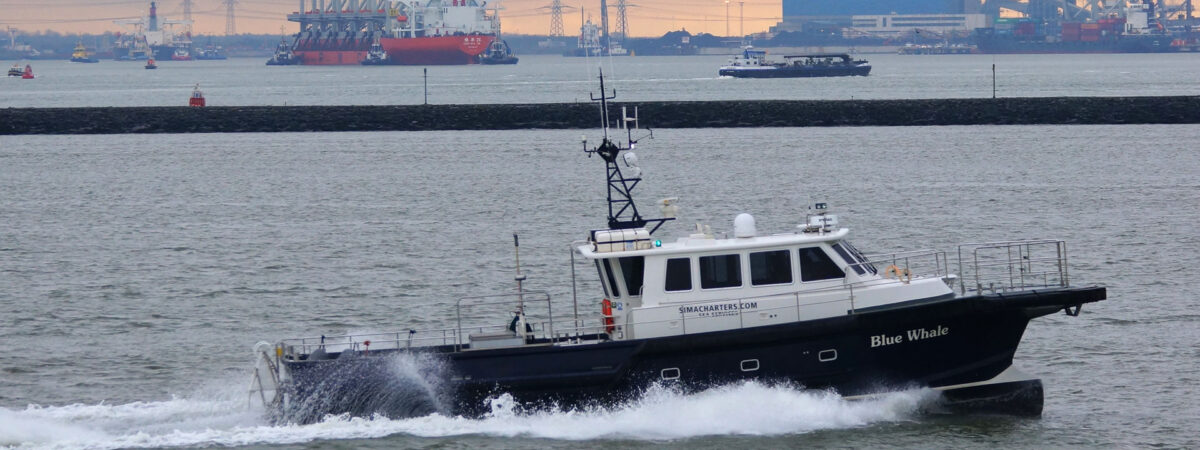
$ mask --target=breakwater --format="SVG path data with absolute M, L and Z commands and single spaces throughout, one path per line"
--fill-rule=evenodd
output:
M 264 106 L 59 108 L 0 108 L 0 134 L 73 134 L 386 131 L 510 129 L 584 129 L 597 127 L 597 105 L 586 103 L 539 104 L 344 106 Z M 627 102 L 611 104 L 614 120 L 619 117 L 620 106 L 638 107 L 642 127 L 665 128 L 981 125 L 1085 124 L 1167 124 L 1200 123 L 1200 96 L 1176 96 L 1172 97 L 1088 97 L 808 101 Z

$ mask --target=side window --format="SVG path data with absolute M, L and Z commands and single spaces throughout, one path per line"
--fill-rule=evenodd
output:
M 752 286 L 792 283 L 791 257 L 789 250 L 776 250 L 778 251 L 756 252 L 749 254 L 751 269 Z
M 844 278 L 844 273 L 821 248 L 817 247 L 799 248 L 801 276 L 801 281 L 815 281 L 820 280 Z
M 666 269 L 665 290 L 669 292 L 674 291 L 687 291 L 692 289 L 692 285 L 690 265 L 690 258 L 673 258 L 668 259 Z
M 742 285 L 740 263 L 740 255 L 736 254 L 729 255 L 705 256 L 699 257 L 699 263 L 701 282 L 701 288 L 706 289 L 737 287 Z
M 619 298 L 621 295 L 613 272 L 611 262 L 610 264 L 610 259 L 603 259 L 603 271 L 610 286 L 612 291 L 612 298 Z
M 621 267 L 627 293 L 631 296 L 636 296 L 641 295 L 644 275 L 644 257 L 640 256 L 628 257 L 619 258 L 618 261 Z
M 839 254 L 843 260 L 847 262 L 854 271 L 859 275 L 863 275 L 867 272 L 861 265 L 859 260 L 854 257 L 844 248 L 840 242 L 833 244 L 832 248 Z

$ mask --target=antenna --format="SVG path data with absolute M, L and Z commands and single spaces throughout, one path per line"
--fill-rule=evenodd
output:
M 603 74 L 601 68 L 600 75 L 601 95 L 590 94 L 591 101 L 600 101 L 602 126 L 604 134 L 601 144 L 597 147 L 589 150 L 587 146 L 586 137 L 583 141 L 585 153 L 598 154 L 606 162 L 608 185 L 608 229 L 625 229 L 642 228 L 651 223 L 656 224 L 648 231 L 652 235 L 665 221 L 675 220 L 671 218 L 645 219 L 639 214 L 631 193 L 640 181 L 641 170 L 637 165 L 637 156 L 631 152 L 637 142 L 632 136 L 632 129 L 624 125 L 631 121 L 636 125 L 636 108 L 634 118 L 627 117 L 623 108 L 622 126 L 627 132 L 629 147 L 622 147 L 608 138 L 608 130 L 609 118 L 607 101 L 616 97 L 615 88 L 610 96 L 604 93 L 605 88 Z M 630 170 L 630 177 L 625 177 L 617 160 L 622 160 Z M 624 151 L 629 151 L 622 157 L 620 153 Z

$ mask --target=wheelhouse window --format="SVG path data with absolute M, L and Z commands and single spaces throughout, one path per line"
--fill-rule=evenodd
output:
M 641 295 L 644 273 L 644 257 L 640 256 L 628 257 L 617 258 L 620 265 L 625 283 L 626 292 L 631 296 L 637 296 Z
M 801 280 L 806 282 L 823 280 L 844 278 L 845 276 L 841 268 L 819 247 L 808 247 L 799 249 Z
M 776 250 L 778 251 L 754 252 L 749 254 L 751 273 L 752 285 L 758 286 L 762 285 L 787 284 L 792 282 L 791 256 L 789 250 Z
M 863 275 L 867 272 L 862 266 L 861 261 L 851 255 L 849 251 L 842 246 L 840 242 L 832 245 L 832 247 L 841 257 L 845 261 L 850 265 L 851 269 L 855 271 L 859 275 Z
M 737 287 L 742 285 L 740 263 L 740 255 L 736 254 L 728 255 L 704 256 L 699 257 L 701 284 L 702 289 L 711 289 Z
M 862 253 L 854 246 L 850 242 L 846 241 L 841 242 L 845 246 L 848 251 L 861 262 L 863 267 L 869 272 L 873 274 L 877 273 L 876 267 L 868 261 Z
M 673 258 L 667 260 L 666 275 L 664 285 L 667 292 L 679 291 L 687 291 L 692 289 L 692 284 L 690 262 L 690 258 Z

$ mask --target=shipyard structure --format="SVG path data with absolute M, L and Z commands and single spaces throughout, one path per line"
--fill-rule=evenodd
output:
M 1172 3 L 1156 0 L 897 0 L 884 2 L 873 0 L 782 0 L 783 19 L 771 32 L 800 32 L 837 33 L 848 39 L 868 37 L 899 43 L 916 38 L 941 40 L 947 43 L 970 44 L 981 53 L 1078 53 L 1194 51 L 1200 49 L 1192 30 L 1196 26 L 1190 0 L 1178 0 Z
M 478 0 L 422 0 L 409 2 L 380 0 L 300 0 L 299 10 L 288 15 L 288 20 L 299 24 L 300 28 L 289 48 L 283 45 L 271 62 L 289 61 L 296 64 L 314 65 L 387 64 L 412 65 L 439 65 L 474 64 L 496 39 L 499 25 L 495 10 L 488 10 Z

